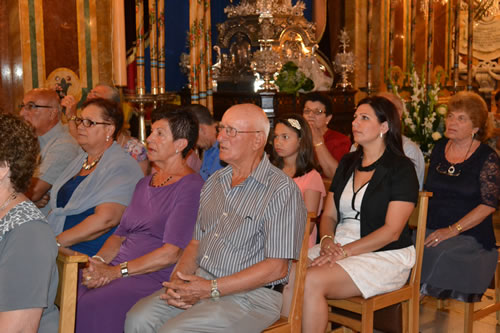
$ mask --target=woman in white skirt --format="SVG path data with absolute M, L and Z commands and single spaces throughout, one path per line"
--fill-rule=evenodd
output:
M 344 157 L 341 161 L 332 182 L 320 223 L 320 231 L 321 241 L 316 252 L 317 254 L 307 272 L 303 316 L 303 332 L 324 332 L 327 324 L 328 307 L 325 299 L 342 299 L 354 296 L 368 297 L 395 290 L 404 285 L 415 262 L 415 251 L 407 224 L 408 219 L 417 202 L 419 185 L 413 164 L 403 153 L 400 120 L 395 106 L 384 97 L 368 97 L 359 102 L 352 124 L 353 138 L 358 144 L 358 149 Z

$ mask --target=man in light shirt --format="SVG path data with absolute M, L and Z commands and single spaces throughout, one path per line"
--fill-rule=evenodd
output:
M 59 101 L 59 97 L 54 90 L 42 88 L 38 88 L 30 91 L 24 96 L 20 111 L 20 115 L 29 123 L 34 127 L 39 140 L 41 161 L 38 169 L 32 179 L 27 195 L 46 215 L 48 212 L 45 206 L 48 201 L 46 196 L 49 192 L 53 184 L 65 168 L 77 155 L 79 148 L 77 143 L 69 133 L 66 127 L 61 124 L 61 107 Z
M 288 280 L 290 259 L 298 258 L 307 215 L 300 191 L 292 179 L 270 163 L 264 151 L 270 128 L 269 122 L 263 110 L 252 104 L 234 105 L 226 111 L 219 126 L 220 159 L 226 162 L 228 166 L 215 172 L 206 182 L 202 190 L 197 222 L 193 239 L 184 251 L 169 281 L 162 284 L 165 288 L 141 300 L 128 312 L 124 332 L 241 332 L 260 332 L 279 318 L 282 302 L 282 287 Z

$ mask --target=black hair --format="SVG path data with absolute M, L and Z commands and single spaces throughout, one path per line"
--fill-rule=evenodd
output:
M 152 112 L 152 121 L 153 123 L 162 119 L 167 120 L 174 140 L 181 139 L 185 139 L 189 142 L 182 152 L 182 157 L 185 158 L 191 149 L 193 149 L 197 141 L 198 137 L 199 126 L 197 118 L 190 112 L 188 112 L 182 108 L 172 109 L 168 105 L 163 105 Z
M 318 92 L 312 92 L 305 95 L 304 98 L 301 109 L 302 111 L 307 101 L 315 102 L 319 102 L 323 104 L 325 107 L 325 112 L 326 116 L 332 115 L 333 114 L 331 101 L 329 97 Z
M 401 123 L 396 106 L 387 98 L 379 96 L 371 96 L 363 99 L 358 103 L 357 107 L 365 104 L 370 106 L 374 111 L 379 123 L 387 122 L 388 126 L 388 131 L 384 136 L 384 140 L 386 147 L 396 154 L 401 156 L 405 156 L 402 145 L 401 128 Z M 359 144 L 358 149 L 363 149 Z

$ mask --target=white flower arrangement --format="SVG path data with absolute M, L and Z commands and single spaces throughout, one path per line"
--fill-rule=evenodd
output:
M 405 74 L 407 75 L 403 89 L 409 92 L 410 97 L 405 103 L 405 109 L 403 112 L 403 134 L 419 145 L 426 159 L 428 159 L 436 141 L 442 138 L 444 130 L 444 118 L 447 112 L 447 107 L 443 104 L 439 104 L 438 97 L 441 89 L 440 84 L 441 73 L 437 74 L 436 80 L 428 89 L 425 84 L 425 73 L 421 78 L 413 67 L 410 73 Z M 400 88 L 392 81 L 393 93 L 401 98 L 399 92 Z

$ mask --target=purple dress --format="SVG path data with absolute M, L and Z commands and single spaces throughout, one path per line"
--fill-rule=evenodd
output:
M 192 238 L 199 205 L 200 192 L 203 185 L 203 179 L 197 174 L 191 174 L 170 185 L 156 188 L 149 185 L 152 175 L 145 177 L 138 182 L 130 204 L 124 213 L 119 226 L 113 234 L 126 238 L 122 244 L 118 253 L 111 263 L 113 266 L 125 261 L 130 261 L 151 252 L 167 243 L 174 245 L 182 249 L 186 247 Z M 117 279 L 103 287 L 95 289 L 87 289 L 84 285 L 79 285 L 78 294 L 76 328 L 76 332 L 93 332 L 122 333 L 124 329 L 124 322 L 127 311 L 140 299 L 153 293 L 161 288 L 161 283 L 169 280 L 174 264 L 159 271 Z

